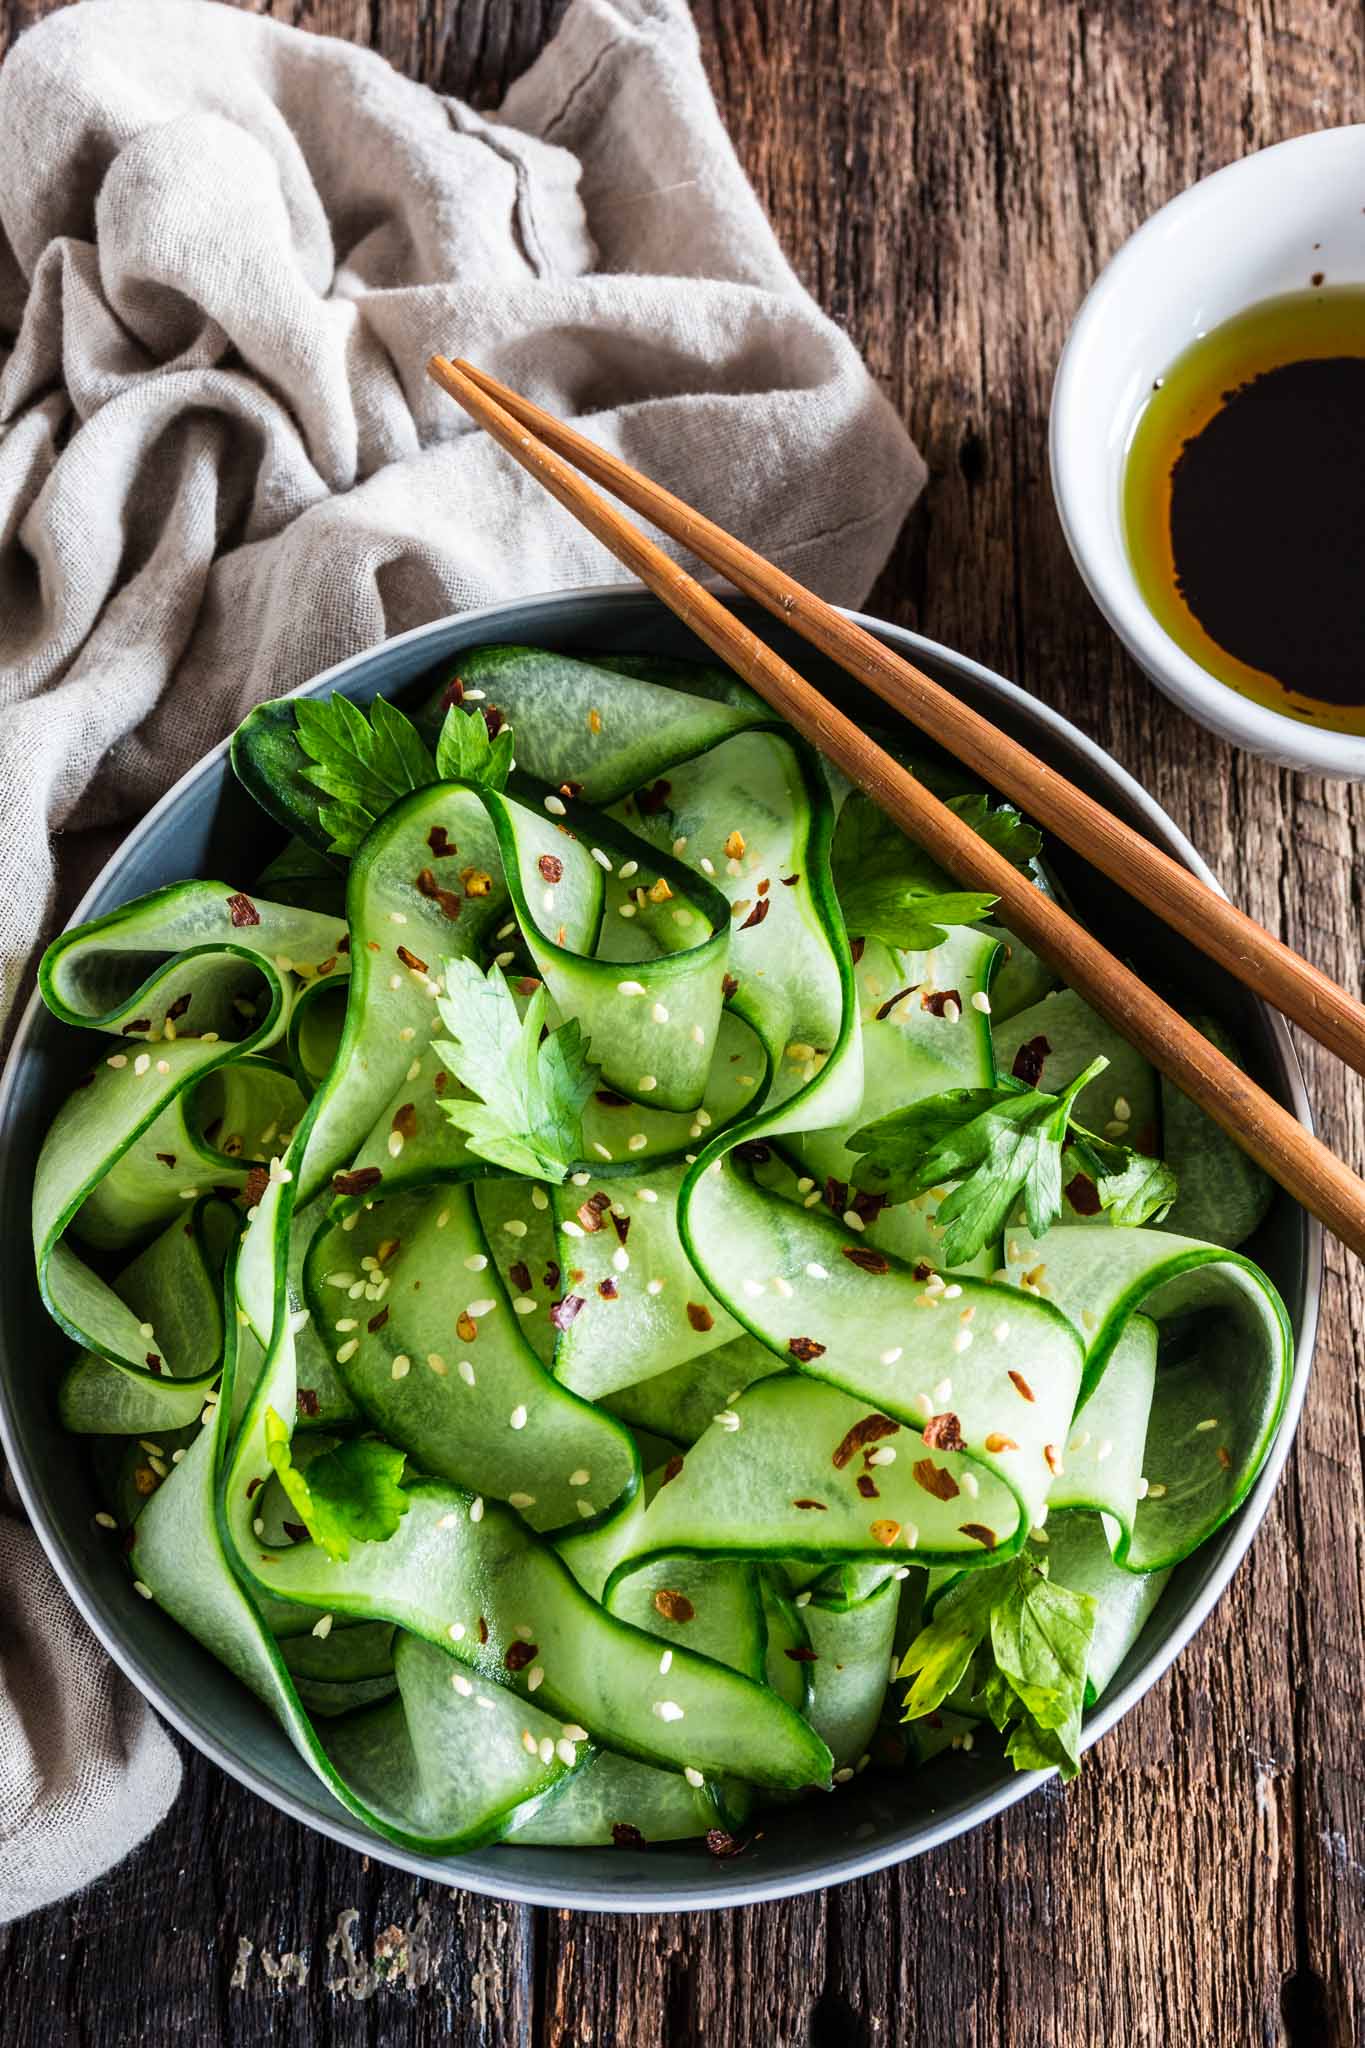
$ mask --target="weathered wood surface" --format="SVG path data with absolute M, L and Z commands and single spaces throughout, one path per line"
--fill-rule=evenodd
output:
M 1365 1756 L 1362 1751 L 1362 1404 L 1357 1371 L 1365 1293 L 1332 1254 L 1316 1378 L 1286 1484 L 1233 1588 L 1201 1636 L 1065 1796 L 1051 1791 L 941 1854 L 826 1896 L 736 1914 L 636 1921 L 532 1913 L 424 1888 L 320 1842 L 191 1757 L 178 1811 L 137 1857 L 85 1897 L 0 1935 L 0 2035 L 13 2044 L 175 2042 L 550 2044 L 811 2044 L 811 2048 L 1092 2048 L 1092 2043 L 1316 2047 L 1365 2041 Z M 1205 737 L 1141 682 L 1090 605 L 1066 554 L 1048 494 L 1044 430 L 1051 373 L 1069 317 L 1099 266 L 1144 214 L 1199 175 L 1248 150 L 1315 126 L 1362 118 L 1365 18 L 1345 0 L 1137 0 L 1085 7 L 1022 0 L 697 0 L 708 69 L 742 157 L 810 289 L 862 346 L 929 458 L 934 480 L 870 607 L 968 650 L 1064 710 L 1141 777 L 1207 854 L 1235 899 L 1349 985 L 1359 985 L 1363 798 L 1350 787 L 1282 773 Z M 562 0 L 281 0 L 277 14 L 374 45 L 401 68 L 487 105 L 529 59 L 560 15 Z M 1357 1164 L 1365 1157 L 1360 1086 L 1310 1049 L 1305 1061 L 1324 1136 Z M 44 0 L 0 0 L 0 49 L 45 8 Z

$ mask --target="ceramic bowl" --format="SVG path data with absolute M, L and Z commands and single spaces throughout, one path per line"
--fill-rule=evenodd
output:
M 1125 458 L 1139 412 L 1155 381 L 1193 341 L 1259 300 L 1308 288 L 1316 273 L 1333 285 L 1365 285 L 1365 124 L 1312 133 L 1250 155 L 1207 177 L 1162 208 L 1125 243 L 1090 290 L 1071 329 L 1057 372 L 1049 423 L 1054 496 L 1070 549 L 1091 594 L 1127 648 L 1157 686 L 1192 716 L 1223 738 L 1293 767 L 1331 776 L 1365 778 L 1365 737 L 1318 728 L 1252 701 L 1216 679 L 1176 643 L 1150 613 L 1129 561 L 1122 527 L 1121 488 Z
M 717 1862 L 696 1843 L 634 1851 L 496 1847 L 450 1860 L 394 1849 L 337 1806 L 262 1706 L 168 1618 L 136 1596 L 121 1560 L 91 1520 L 96 1503 L 81 1444 L 59 1429 L 53 1397 L 66 1343 L 41 1310 L 33 1278 L 29 1208 L 35 1158 L 51 1116 L 90 1055 L 83 1035 L 58 1027 L 34 998 L 21 1020 L 0 1090 L 0 1437 L 30 1516 L 61 1578 L 101 1642 L 163 1716 L 209 1757 L 272 1804 L 335 1839 L 427 1879 L 521 1902 L 606 1911 L 669 1911 L 736 1905 L 837 1884 L 929 1849 L 1001 1813 L 1041 1783 L 980 1752 L 949 1755 L 918 1776 L 866 1776 L 829 1797 L 768 1813 L 762 1839 L 737 1859 Z M 1214 1606 L 1266 1510 L 1293 1434 L 1310 1364 L 1322 1263 L 1319 1227 L 1281 1196 L 1250 1249 L 1282 1290 L 1296 1335 L 1296 1369 L 1283 1427 L 1252 1493 L 1237 1516 L 1179 1571 L 1085 1733 L 1092 1743 L 1153 1684 Z M 699 643 L 645 592 L 606 590 L 535 598 L 432 623 L 343 663 L 309 686 L 310 693 L 342 689 L 362 702 L 447 671 L 463 649 L 508 640 L 567 650 L 704 655 Z M 248 883 L 274 851 L 273 830 L 233 779 L 223 744 L 192 769 L 130 834 L 74 916 L 79 922 L 178 878 L 198 874 Z M 1126 953 L 1236 1033 L 1256 1078 L 1306 1124 L 1310 1121 L 1299 1070 L 1283 1022 L 1063 851 L 1057 867 L 1083 913 L 1100 931 L 1122 929 Z M 1196 851 L 1138 784 L 1068 723 L 1001 678 L 939 645 L 869 618 L 862 622 L 1209 881 Z M 857 715 L 871 710 L 858 688 L 754 608 L 738 607 L 764 637 Z

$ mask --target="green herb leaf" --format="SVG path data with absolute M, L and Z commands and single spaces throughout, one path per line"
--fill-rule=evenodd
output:
M 572 1018 L 541 1040 L 547 998 L 543 986 L 537 989 L 521 1018 L 502 970 L 494 965 L 485 977 L 471 960 L 455 959 L 444 962 L 445 989 L 436 1006 L 451 1039 L 433 1041 L 436 1053 L 476 1101 L 442 1099 L 442 1109 L 477 1155 L 525 1177 L 561 1183 L 582 1153 L 581 1112 L 596 1082 L 578 1021 Z
M 868 798 L 857 792 L 844 802 L 831 850 L 833 878 L 847 928 L 854 936 L 876 939 L 905 950 L 928 950 L 944 941 L 949 927 L 976 922 L 994 908 L 995 895 L 961 890 L 923 849 L 902 834 Z M 1026 868 L 1042 843 L 1038 832 L 1008 805 L 992 811 L 984 794 L 951 798 L 949 806 L 989 844 L 1019 866 Z
M 1010 1084 L 990 1089 L 954 1090 L 880 1118 L 856 1131 L 847 1141 L 851 1150 L 864 1155 L 853 1175 L 858 1185 L 902 1202 L 940 1185 L 955 1183 L 937 1208 L 937 1221 L 945 1230 L 942 1249 L 946 1265 L 961 1265 L 1001 1234 L 1021 1197 L 1032 1234 L 1042 1236 L 1061 1211 L 1062 1153 L 1067 1137 L 1070 1105 L 1082 1088 L 1108 1065 L 1101 1056 L 1058 1095 Z
M 490 740 L 486 723 L 479 709 L 467 710 L 453 705 L 448 711 L 437 743 L 436 764 L 440 779 L 479 783 L 499 791 L 505 788 L 513 758 L 512 728 L 504 726 L 494 740 Z
M 1063 1168 L 1085 1173 L 1095 1184 L 1101 1209 L 1108 1213 L 1111 1221 L 1120 1227 L 1134 1227 L 1164 1216 L 1178 1193 L 1177 1177 L 1164 1161 L 1099 1138 L 1072 1125 L 1070 1148 Z
M 272 1407 L 265 1417 L 267 1456 L 287 1495 L 313 1539 L 335 1559 L 347 1560 L 351 1541 L 383 1542 L 393 1535 L 410 1502 L 399 1484 L 406 1460 L 403 1451 L 371 1437 L 348 1439 L 308 1460 L 306 1470 L 293 1462 L 289 1429 Z
M 1001 1566 L 970 1572 L 944 1595 L 901 1661 L 901 1676 L 915 1678 L 906 1700 L 904 1718 L 911 1721 L 933 1711 L 961 1687 L 970 1687 L 970 1703 L 1001 1731 L 1011 1730 L 1005 1753 L 1018 1769 L 1057 1767 L 1068 1778 L 1079 1768 L 1079 1740 L 1087 1664 L 1097 1608 L 1092 1597 L 1052 1583 L 1046 1562 L 1026 1554 Z

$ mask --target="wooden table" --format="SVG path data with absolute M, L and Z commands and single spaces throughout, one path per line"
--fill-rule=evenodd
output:
M 949 1850 L 826 1895 L 726 1915 L 611 1920 L 511 1908 L 420 1885 L 305 1833 L 190 1754 L 181 1804 L 141 1852 L 85 1896 L 0 1934 L 0 2036 L 15 2044 L 522 2044 L 810 2044 L 810 2048 L 1267 2044 L 1320 2048 L 1365 2040 L 1365 1796 L 1362 1780 L 1362 1402 L 1357 1367 L 1365 1293 L 1332 1246 L 1316 1375 L 1286 1483 L 1229 1595 L 1178 1665 L 1097 1752 L 1067 1795 L 1051 1788 Z M 1069 318 L 1102 262 L 1153 207 L 1226 160 L 1303 130 L 1362 118 L 1365 18 L 1343 0 L 1138 0 L 1082 7 L 1018 0 L 700 0 L 695 11 L 714 88 L 748 170 L 810 290 L 856 340 L 929 458 L 933 479 L 869 606 L 968 651 L 1062 709 L 1140 777 L 1205 852 L 1235 899 L 1349 986 L 1360 980 L 1362 796 L 1357 789 L 1278 771 L 1208 738 L 1144 684 L 1088 601 L 1064 547 L 1047 486 L 1045 431 L 1051 374 Z M 374 43 L 398 67 L 489 105 L 554 27 L 562 0 L 284 0 L 272 10 L 304 25 Z M 1310 1048 L 1304 1059 L 1325 1138 L 1358 1165 L 1365 1157 L 1360 1087 Z M 47 0 L 0 0 L 1 52 Z

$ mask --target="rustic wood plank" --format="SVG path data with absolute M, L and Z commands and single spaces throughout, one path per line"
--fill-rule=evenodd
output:
M 1344 2043 L 1365 2038 L 1365 1913 L 1360 1650 L 1365 1612 L 1361 1283 L 1332 1259 L 1317 1376 L 1288 1482 L 1227 1599 L 1176 1669 L 1101 1747 L 1088 1774 L 933 1857 L 838 1893 L 744 1914 L 636 1920 L 537 1915 L 428 1891 L 300 1831 L 192 1758 L 185 1801 L 151 1845 L 85 1897 L 0 1935 L 10 2039 L 356 2042 L 681 2042 L 1042 2044 L 1063 2041 Z M 1133 0 L 1122 8 L 981 0 L 695 0 L 707 68 L 743 159 L 805 281 L 865 351 L 929 458 L 934 482 L 881 579 L 872 606 L 979 656 L 1055 703 L 1135 771 L 1205 851 L 1236 899 L 1342 979 L 1358 980 L 1365 798 L 1346 786 L 1283 774 L 1203 735 L 1147 686 L 1118 650 L 1071 568 L 1049 501 L 1044 434 L 1051 372 L 1070 316 L 1092 276 L 1140 217 L 1191 180 L 1250 148 L 1358 113 L 1365 74 L 1362 10 L 1327 0 Z M 410 74 L 490 105 L 554 27 L 564 0 L 273 0 L 279 18 L 372 44 Z M 371 1987 L 326 1958 L 341 1913 L 356 1910 L 355 1941 L 370 1963 L 388 1928 L 416 1927 L 425 1900 L 438 1965 L 424 1984 Z M 1365 1158 L 1360 1089 L 1311 1047 L 1305 1060 L 1324 1136 L 1348 1157 Z M 0 49 L 47 8 L 44 0 L 0 0 Z M 288 1952 L 309 1957 L 306 1982 L 268 1976 Z M 241 1939 L 254 1943 L 240 1990 L 232 1982 Z

